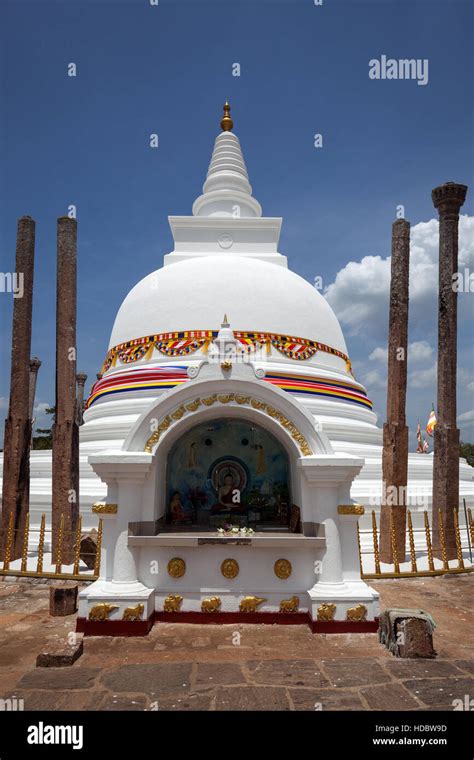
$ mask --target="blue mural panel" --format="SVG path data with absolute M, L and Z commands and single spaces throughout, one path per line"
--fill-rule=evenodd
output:
M 227 418 L 202 423 L 184 434 L 169 453 L 167 473 L 167 522 L 175 527 L 180 526 L 212 527 L 229 523 L 254 527 L 287 525 L 290 499 L 289 466 L 287 454 L 275 437 L 263 428 L 247 421 Z

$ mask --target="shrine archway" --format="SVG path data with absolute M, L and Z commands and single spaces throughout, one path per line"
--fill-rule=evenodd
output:
M 327 456 L 333 453 L 329 440 L 310 414 L 288 394 L 255 377 L 243 380 L 237 377 L 229 379 L 195 379 L 170 392 L 151 404 L 136 422 L 123 445 L 122 452 L 144 452 L 152 455 L 151 468 L 140 497 L 141 520 L 165 523 L 169 505 L 169 494 L 166 486 L 168 457 L 174 446 L 189 430 L 202 423 L 210 423 L 216 419 L 232 419 L 245 420 L 264 429 L 278 441 L 286 452 L 289 463 L 292 502 L 301 507 L 303 517 L 305 512 L 305 500 L 302 492 L 306 487 L 302 478 L 301 460 L 320 454 Z M 247 367 L 242 370 L 249 374 L 254 371 Z M 220 370 L 219 366 L 211 371 Z

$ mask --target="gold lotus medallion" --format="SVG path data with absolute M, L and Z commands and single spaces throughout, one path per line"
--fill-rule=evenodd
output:
M 292 572 L 292 567 L 291 562 L 286 559 L 278 559 L 274 565 L 274 571 L 276 576 L 281 579 L 285 579 L 289 578 Z
M 223 576 L 229 579 L 235 578 L 239 573 L 239 567 L 238 562 L 234 559 L 225 559 L 221 565 L 221 571 Z
M 174 578 L 179 578 L 184 576 L 186 569 L 186 565 L 185 561 L 181 558 L 177 558 L 175 557 L 170 560 L 167 567 L 169 575 Z

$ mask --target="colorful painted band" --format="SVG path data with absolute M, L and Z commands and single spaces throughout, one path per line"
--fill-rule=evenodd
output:
M 124 392 L 148 390 L 153 391 L 165 391 L 185 382 L 189 379 L 186 366 L 175 366 L 163 368 L 154 368 L 150 370 L 131 370 L 117 373 L 99 380 L 93 386 L 89 397 L 84 407 L 88 408 L 96 401 L 102 397 Z
M 86 409 L 93 405 L 97 400 L 106 396 L 133 391 L 165 391 L 186 382 L 188 378 L 186 366 L 170 366 L 166 367 L 158 367 L 148 370 L 137 369 L 115 373 L 96 382 L 86 403 Z M 348 382 L 328 380 L 324 378 L 280 373 L 270 373 L 263 379 L 287 392 L 324 397 L 356 404 L 372 410 L 372 404 L 362 388 Z
M 265 380 L 288 392 L 309 395 L 332 397 L 342 401 L 348 401 L 372 409 L 372 403 L 362 389 L 350 383 L 329 380 L 316 377 L 289 375 L 281 373 L 272 373 L 265 376 Z

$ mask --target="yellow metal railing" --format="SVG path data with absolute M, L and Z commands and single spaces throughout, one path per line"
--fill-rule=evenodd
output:
M 95 563 L 93 570 L 88 572 L 80 571 L 80 550 L 82 530 L 82 517 L 79 518 L 75 534 L 74 547 L 74 559 L 72 572 L 63 572 L 63 550 L 65 530 L 65 515 L 61 515 L 57 539 L 56 552 L 51 564 L 55 566 L 55 571 L 45 571 L 43 567 L 44 563 L 44 552 L 46 528 L 46 516 L 42 513 L 35 569 L 28 569 L 28 551 L 30 532 L 29 514 L 27 515 L 23 532 L 23 538 L 20 569 L 11 569 L 13 548 L 15 536 L 14 523 L 14 513 L 11 512 L 8 525 L 4 553 L 3 566 L 0 570 L 0 576 L 32 577 L 37 578 L 52 578 L 70 580 L 95 581 L 98 577 L 100 572 L 100 563 L 103 527 L 102 519 L 99 519 Z
M 429 517 L 425 510 L 423 517 L 426 548 L 419 552 L 427 557 L 428 569 L 420 569 L 418 563 L 416 554 L 413 525 L 411 512 L 407 509 L 407 528 L 411 570 L 401 570 L 399 558 L 397 552 L 395 531 L 392 514 L 390 518 L 390 534 L 392 553 L 392 568 L 382 570 L 379 550 L 380 540 L 380 532 L 378 528 L 376 514 L 372 509 L 372 531 L 373 559 L 375 572 L 364 572 L 360 528 L 357 524 L 357 531 L 361 576 L 365 579 L 417 577 L 442 575 L 450 573 L 455 574 L 473 572 L 474 566 L 466 567 L 463 556 L 458 510 L 454 508 L 454 531 L 456 547 L 456 566 L 450 566 L 447 553 L 445 532 L 440 511 L 438 525 L 442 567 L 436 567 L 434 562 Z M 467 509 L 468 523 L 466 527 L 469 532 L 471 542 L 474 546 L 474 524 L 471 509 Z

